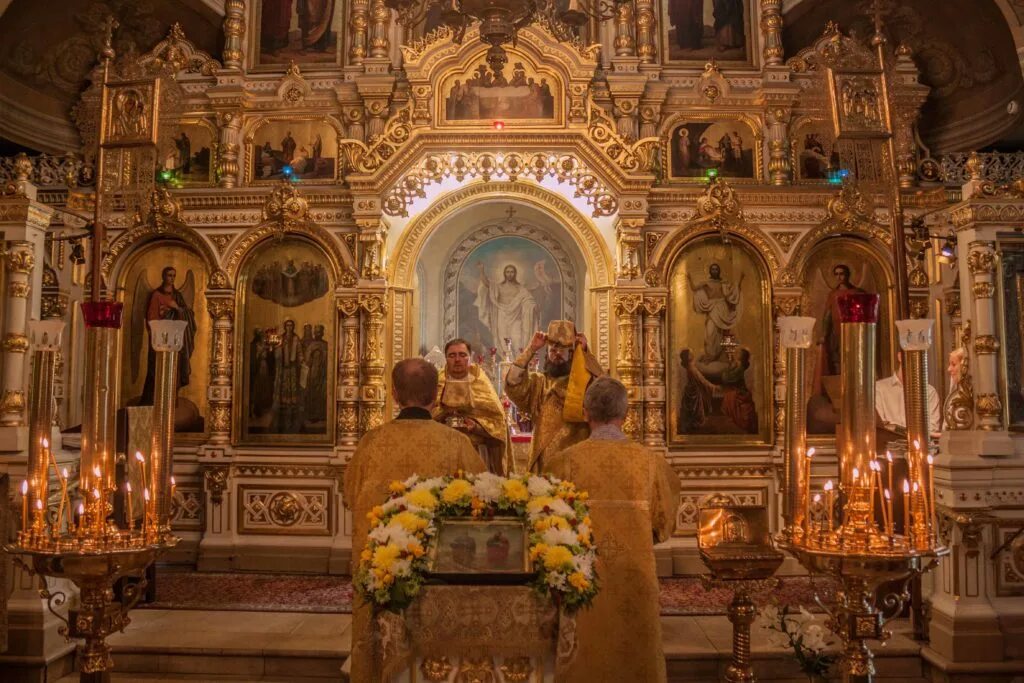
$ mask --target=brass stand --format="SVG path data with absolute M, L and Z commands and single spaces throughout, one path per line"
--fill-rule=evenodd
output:
M 753 593 L 769 590 L 779 585 L 779 580 L 775 577 L 760 579 L 719 579 L 704 576 L 701 583 L 707 591 L 717 588 L 732 590 L 733 597 L 727 609 L 727 616 L 733 627 L 732 650 L 732 659 L 725 672 L 724 679 L 727 683 L 755 683 L 756 679 L 750 660 L 751 626 L 757 615 L 757 608 L 750 596 Z

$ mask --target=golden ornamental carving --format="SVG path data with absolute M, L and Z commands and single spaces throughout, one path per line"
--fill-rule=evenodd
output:
M 6 251 L 6 258 L 7 270 L 12 273 L 25 274 L 30 274 L 34 266 L 35 259 L 32 251 L 24 249 L 15 248 Z
M 234 300 L 229 298 L 215 298 L 207 300 L 207 306 L 210 316 L 215 320 L 225 319 L 230 321 L 234 319 L 235 305 Z
M 262 210 L 263 220 L 275 224 L 280 232 L 291 230 L 298 226 L 306 224 L 309 220 L 309 203 L 300 193 L 294 184 L 287 181 L 281 181 L 272 191 L 265 203 Z
M 459 671 L 455 674 L 454 683 L 498 683 L 494 673 L 492 658 L 486 656 L 477 658 L 468 657 L 463 659 Z
M 209 285 L 214 288 L 229 288 L 229 283 L 225 281 L 223 286 L 214 286 L 214 278 L 218 270 L 217 258 L 207 241 L 200 236 L 197 232 L 181 222 L 170 218 L 167 212 L 174 217 L 180 210 L 180 205 L 175 209 L 159 208 L 163 195 L 159 193 L 156 197 L 158 203 L 156 211 L 151 208 L 148 221 L 137 222 L 130 228 L 119 235 L 111 244 L 104 256 L 102 264 L 102 271 L 105 278 L 109 277 L 112 269 L 122 255 L 128 253 L 141 244 L 157 239 L 175 238 L 194 248 L 201 258 L 211 274 Z M 160 230 L 155 229 L 154 222 L 159 222 Z M 177 199 L 172 199 L 173 203 L 177 204 Z M 155 198 L 151 194 L 150 201 Z
M 725 180 L 715 176 L 711 180 L 706 190 L 696 201 L 697 215 L 704 218 L 709 218 L 726 226 L 731 223 L 744 221 L 743 209 L 737 193 Z
M 984 418 L 993 418 L 999 420 L 1002 414 L 1002 406 L 1000 398 L 994 393 L 978 394 L 976 401 L 976 411 L 978 416 Z
M 770 234 L 780 246 L 783 252 L 788 252 L 799 236 L 800 232 L 790 231 L 785 231 L 783 232 L 772 232 Z
M 358 428 L 358 411 L 354 404 L 346 403 L 338 408 L 337 426 L 340 433 L 347 434 L 351 434 L 356 432 Z
M 360 308 L 372 316 L 384 316 L 387 310 L 387 306 L 383 295 L 377 294 L 363 294 L 358 297 L 358 301 Z
M 780 296 L 773 299 L 773 312 L 775 317 L 784 316 L 789 316 L 798 315 L 801 307 L 801 296 L 792 296 L 786 297 Z
M 644 433 L 652 435 L 659 435 L 665 433 L 664 408 L 660 405 L 647 405 L 644 412 Z
M 347 297 L 345 298 L 341 298 L 336 301 L 337 310 L 345 317 L 351 317 L 358 314 L 360 307 L 359 300 L 356 298 Z
M 1000 345 L 997 338 L 993 335 L 978 335 L 974 341 L 974 350 L 977 355 L 991 355 L 997 353 Z
M 156 187 L 150 193 L 146 223 L 154 231 L 160 233 L 164 232 L 171 228 L 180 226 L 183 222 L 181 218 L 181 204 L 165 187 Z
M 928 275 L 924 269 L 920 264 L 916 264 L 911 270 L 909 274 L 909 282 L 911 286 L 920 287 L 926 287 L 929 283 Z
M 16 298 L 21 298 L 23 299 L 28 298 L 30 290 L 30 285 L 26 282 L 15 281 L 8 284 L 8 291 L 10 296 Z
M 996 256 L 995 252 L 989 249 L 980 248 L 982 249 L 971 249 L 968 258 L 968 267 L 971 274 L 975 276 L 994 272 Z
M 212 432 L 223 433 L 231 432 L 231 404 L 211 404 L 210 409 L 210 426 Z
M 659 297 L 645 296 L 643 300 L 643 305 L 645 313 L 649 316 L 660 316 L 665 311 L 666 305 L 666 297 Z
M 961 299 L 959 290 L 952 290 L 945 293 L 944 297 L 945 301 L 945 310 L 948 315 L 953 318 L 957 318 L 961 317 Z
M 639 294 L 628 293 L 626 294 L 616 294 L 614 301 L 614 307 L 616 314 L 620 316 L 627 315 L 631 316 L 636 314 L 643 302 L 643 297 Z
M 505 680 L 510 683 L 521 683 L 528 680 L 533 672 L 534 668 L 530 658 L 525 656 L 507 658 L 499 668 Z
M 413 105 L 411 101 L 398 110 L 385 122 L 383 130 L 379 135 L 372 136 L 367 143 L 354 139 L 343 139 L 339 141 L 339 153 L 344 156 L 346 167 L 361 173 L 373 173 L 394 156 L 409 139 L 415 126 L 412 120 Z
M 1024 198 L 1024 179 L 1017 179 L 1012 182 L 1001 184 L 989 181 L 983 181 L 980 185 L 980 193 L 981 197 L 1011 199 L 1019 199 Z
M 976 151 L 971 151 L 965 164 L 965 169 L 969 180 L 976 181 L 981 181 L 984 177 L 985 163 L 983 157 Z
M 992 283 L 986 282 L 975 282 L 972 286 L 972 291 L 975 299 L 988 299 L 994 296 L 995 287 Z
M 628 140 L 619 134 L 614 120 L 596 103 L 591 99 L 588 106 L 588 139 L 596 145 L 618 168 L 627 173 L 649 173 L 654 165 L 657 149 L 661 139 L 656 136 L 648 137 L 634 141 Z
M 967 350 L 970 335 L 969 326 L 965 326 L 966 335 L 961 340 L 963 345 L 953 351 L 959 358 L 959 366 L 954 383 L 945 401 L 943 409 L 943 424 L 945 429 L 957 431 L 971 429 L 974 421 L 974 401 L 973 382 L 970 372 L 970 356 Z
M 204 469 L 204 480 L 207 491 L 211 494 L 211 502 L 219 505 L 223 499 L 223 493 L 227 489 L 230 472 L 230 468 L 226 466 L 215 466 Z
M 639 440 L 641 436 L 641 422 L 639 409 L 635 406 L 630 406 L 628 410 L 622 426 L 622 431 L 633 440 Z
M 653 268 L 648 268 L 644 273 L 644 280 L 645 284 L 651 287 L 659 287 L 661 284 L 661 277 L 660 272 Z
M 425 188 L 449 177 L 460 183 L 469 178 L 480 178 L 485 182 L 500 178 L 514 181 L 521 177 L 531 177 L 539 183 L 546 177 L 574 186 L 576 195 L 584 198 L 592 208 L 594 217 L 613 215 L 618 209 L 618 201 L 615 195 L 589 168 L 573 155 L 556 155 L 538 152 L 530 153 L 455 152 L 451 153 L 433 153 L 424 157 L 416 168 L 399 181 L 383 200 L 382 213 L 392 216 L 408 216 L 407 206 L 414 200 L 426 196 Z
M 214 234 L 209 236 L 210 241 L 211 241 L 216 249 L 218 254 L 223 255 L 233 240 L 237 237 L 237 233 L 228 233 L 226 234 Z
M 855 39 L 842 34 L 838 25 L 833 21 L 828 21 L 822 35 L 810 46 L 802 50 L 787 62 L 793 73 L 810 73 L 822 71 L 827 68 L 840 68 L 850 70 L 877 70 L 877 60 L 875 55 L 866 45 Z
M 27 336 L 23 334 L 13 333 L 7 333 L 0 344 L 0 348 L 5 352 L 12 353 L 27 353 L 30 347 L 29 340 Z
M 838 223 L 848 230 L 853 230 L 866 224 L 870 225 L 875 223 L 874 210 L 872 203 L 869 198 L 864 196 L 855 182 L 845 182 L 839 193 L 828 202 L 826 210 L 826 222 Z
M 55 293 L 44 293 L 41 297 L 41 318 L 46 319 L 63 318 L 67 311 L 69 303 L 69 296 L 65 293 L 53 292 Z
M 295 525 L 301 519 L 302 513 L 302 507 L 297 497 L 290 492 L 282 491 L 274 494 L 271 498 L 267 506 L 269 518 L 275 525 L 287 527 Z
M 925 319 L 929 314 L 929 302 L 927 297 L 915 297 L 910 300 L 910 311 L 909 311 L 911 319 Z
M 0 414 L 10 414 L 19 415 L 23 413 L 25 409 L 25 391 L 6 389 L 0 399 Z
M 150 71 L 167 71 L 173 73 L 184 71 L 188 73 L 196 73 L 206 76 L 212 76 L 221 68 L 221 64 L 208 54 L 198 48 L 190 41 L 186 37 L 181 25 L 175 22 L 171 27 L 167 37 L 156 45 L 151 51 L 139 59 L 138 64 Z
M 208 284 L 211 289 L 230 289 L 230 281 L 226 272 L 220 269 L 216 269 L 211 273 Z
M 420 670 L 426 680 L 436 682 L 447 681 L 453 668 L 452 665 L 447 657 L 424 657 L 420 666 Z

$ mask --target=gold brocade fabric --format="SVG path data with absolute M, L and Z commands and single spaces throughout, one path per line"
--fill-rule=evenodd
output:
M 565 422 L 563 413 L 569 377 L 552 379 L 539 372 L 524 372 L 524 377 L 517 384 L 505 383 L 505 393 L 518 409 L 528 414 L 533 422 L 533 436 L 529 471 L 541 472 L 546 458 L 589 437 L 589 426 L 584 422 Z M 596 376 L 595 370 L 600 367 L 596 359 L 587 354 L 588 370 L 592 376 Z M 522 367 L 526 367 L 531 358 L 524 354 L 516 362 Z
M 426 477 L 440 476 L 462 470 L 471 473 L 481 472 L 483 468 L 479 455 L 468 438 L 453 429 L 429 419 L 406 419 L 393 421 L 364 434 L 346 468 L 344 479 L 344 502 L 352 511 L 353 525 L 352 548 L 354 574 L 369 531 L 367 512 L 386 501 L 390 482 L 404 480 L 414 474 Z M 371 683 L 380 679 L 373 671 L 369 639 L 373 608 L 357 597 L 353 607 L 353 634 L 351 680 L 355 683 Z
M 659 541 L 667 539 L 674 530 L 680 480 L 663 457 L 633 442 L 625 441 L 588 439 L 548 459 L 544 471 L 574 483 L 581 490 L 588 492 L 594 539 L 598 551 L 597 570 L 600 590 L 591 607 L 577 614 L 577 654 L 560 679 L 569 683 L 619 683 L 623 681 L 654 683 L 667 680 L 659 613 L 659 593 L 651 532 Z
M 469 396 L 463 397 L 463 392 L 449 392 L 457 405 L 449 405 L 448 397 L 445 393 L 446 383 L 446 372 L 442 369 L 439 375 L 438 400 L 433 415 L 435 419 L 441 420 L 450 415 L 457 414 L 472 418 L 487 432 L 487 437 L 469 436 L 476 446 L 486 447 L 488 469 L 498 474 L 505 474 L 511 464 L 509 436 L 505 413 L 496 392 L 487 376 L 479 366 L 474 365 L 469 368 Z
M 403 614 L 380 613 L 375 622 L 378 659 L 384 680 L 409 667 L 416 657 L 539 657 L 555 660 L 557 650 L 556 669 L 573 657 L 573 619 L 559 613 L 552 603 L 527 586 L 460 586 L 425 586 L 412 604 Z

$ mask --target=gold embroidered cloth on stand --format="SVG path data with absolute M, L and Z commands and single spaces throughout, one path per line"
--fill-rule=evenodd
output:
M 524 680 L 548 680 L 575 655 L 575 619 L 560 613 L 548 599 L 540 596 L 529 586 L 425 586 L 417 598 L 403 614 L 386 612 L 379 614 L 374 624 L 378 661 L 384 681 L 425 680 L 448 680 L 447 676 L 432 679 L 430 673 L 459 668 L 485 677 L 471 680 L 505 680 L 502 669 L 530 672 Z M 415 669 L 415 677 L 407 675 Z
M 475 446 L 486 453 L 485 462 L 490 470 L 498 474 L 506 474 L 512 464 L 510 459 L 508 427 L 505 414 L 498 396 L 486 375 L 479 366 L 474 365 L 469 368 L 469 375 L 466 381 L 448 381 L 444 368 L 439 374 L 438 402 L 433 414 L 436 420 L 452 415 L 458 415 L 472 418 L 487 432 L 487 438 L 475 434 L 468 436 Z

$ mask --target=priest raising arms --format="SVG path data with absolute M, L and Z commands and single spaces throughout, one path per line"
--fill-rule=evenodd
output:
M 437 404 L 433 411 L 434 419 L 443 422 L 467 435 L 480 453 L 489 472 L 504 476 L 509 452 L 509 436 L 504 410 L 489 379 L 479 366 L 470 364 L 472 348 L 469 342 L 457 337 L 445 345 L 446 367 L 440 372 Z
M 440 476 L 462 470 L 472 473 L 483 471 L 481 459 L 469 439 L 464 435 L 431 419 L 431 413 L 437 394 L 438 373 L 431 364 L 420 358 L 409 358 L 394 365 L 391 378 L 393 399 L 401 409 L 396 419 L 366 433 L 359 442 L 344 474 L 344 503 L 353 513 L 353 574 L 369 533 L 367 513 L 384 502 L 389 492 L 389 484 L 396 480 L 404 480 L 414 474 L 426 477 Z M 350 680 L 354 683 L 368 683 L 379 679 L 374 673 L 372 638 L 372 606 L 357 597 L 354 605 L 352 626 L 353 632 Z
M 581 414 L 583 393 L 592 378 L 605 374 L 598 360 L 587 351 L 587 342 L 584 335 L 576 333 L 575 325 L 570 321 L 551 321 L 547 334 L 538 331 L 507 372 L 505 380 L 505 393 L 518 409 L 528 414 L 533 423 L 529 471 L 540 472 L 544 458 L 589 437 L 589 429 Z M 544 373 L 530 372 L 528 368 L 536 352 L 546 345 L 548 348 Z
M 596 379 L 585 392 L 584 409 L 590 428 L 590 438 L 546 460 L 544 470 L 576 485 L 579 490 L 588 492 L 594 542 L 599 551 L 596 570 L 602 586 L 591 607 L 577 614 L 577 654 L 559 679 L 568 683 L 618 683 L 624 681 L 665 682 L 666 669 L 659 614 L 659 589 L 656 573 L 652 536 L 660 542 L 668 539 L 674 529 L 680 481 L 664 457 L 628 440 L 621 429 L 627 410 L 627 389 L 610 376 Z

